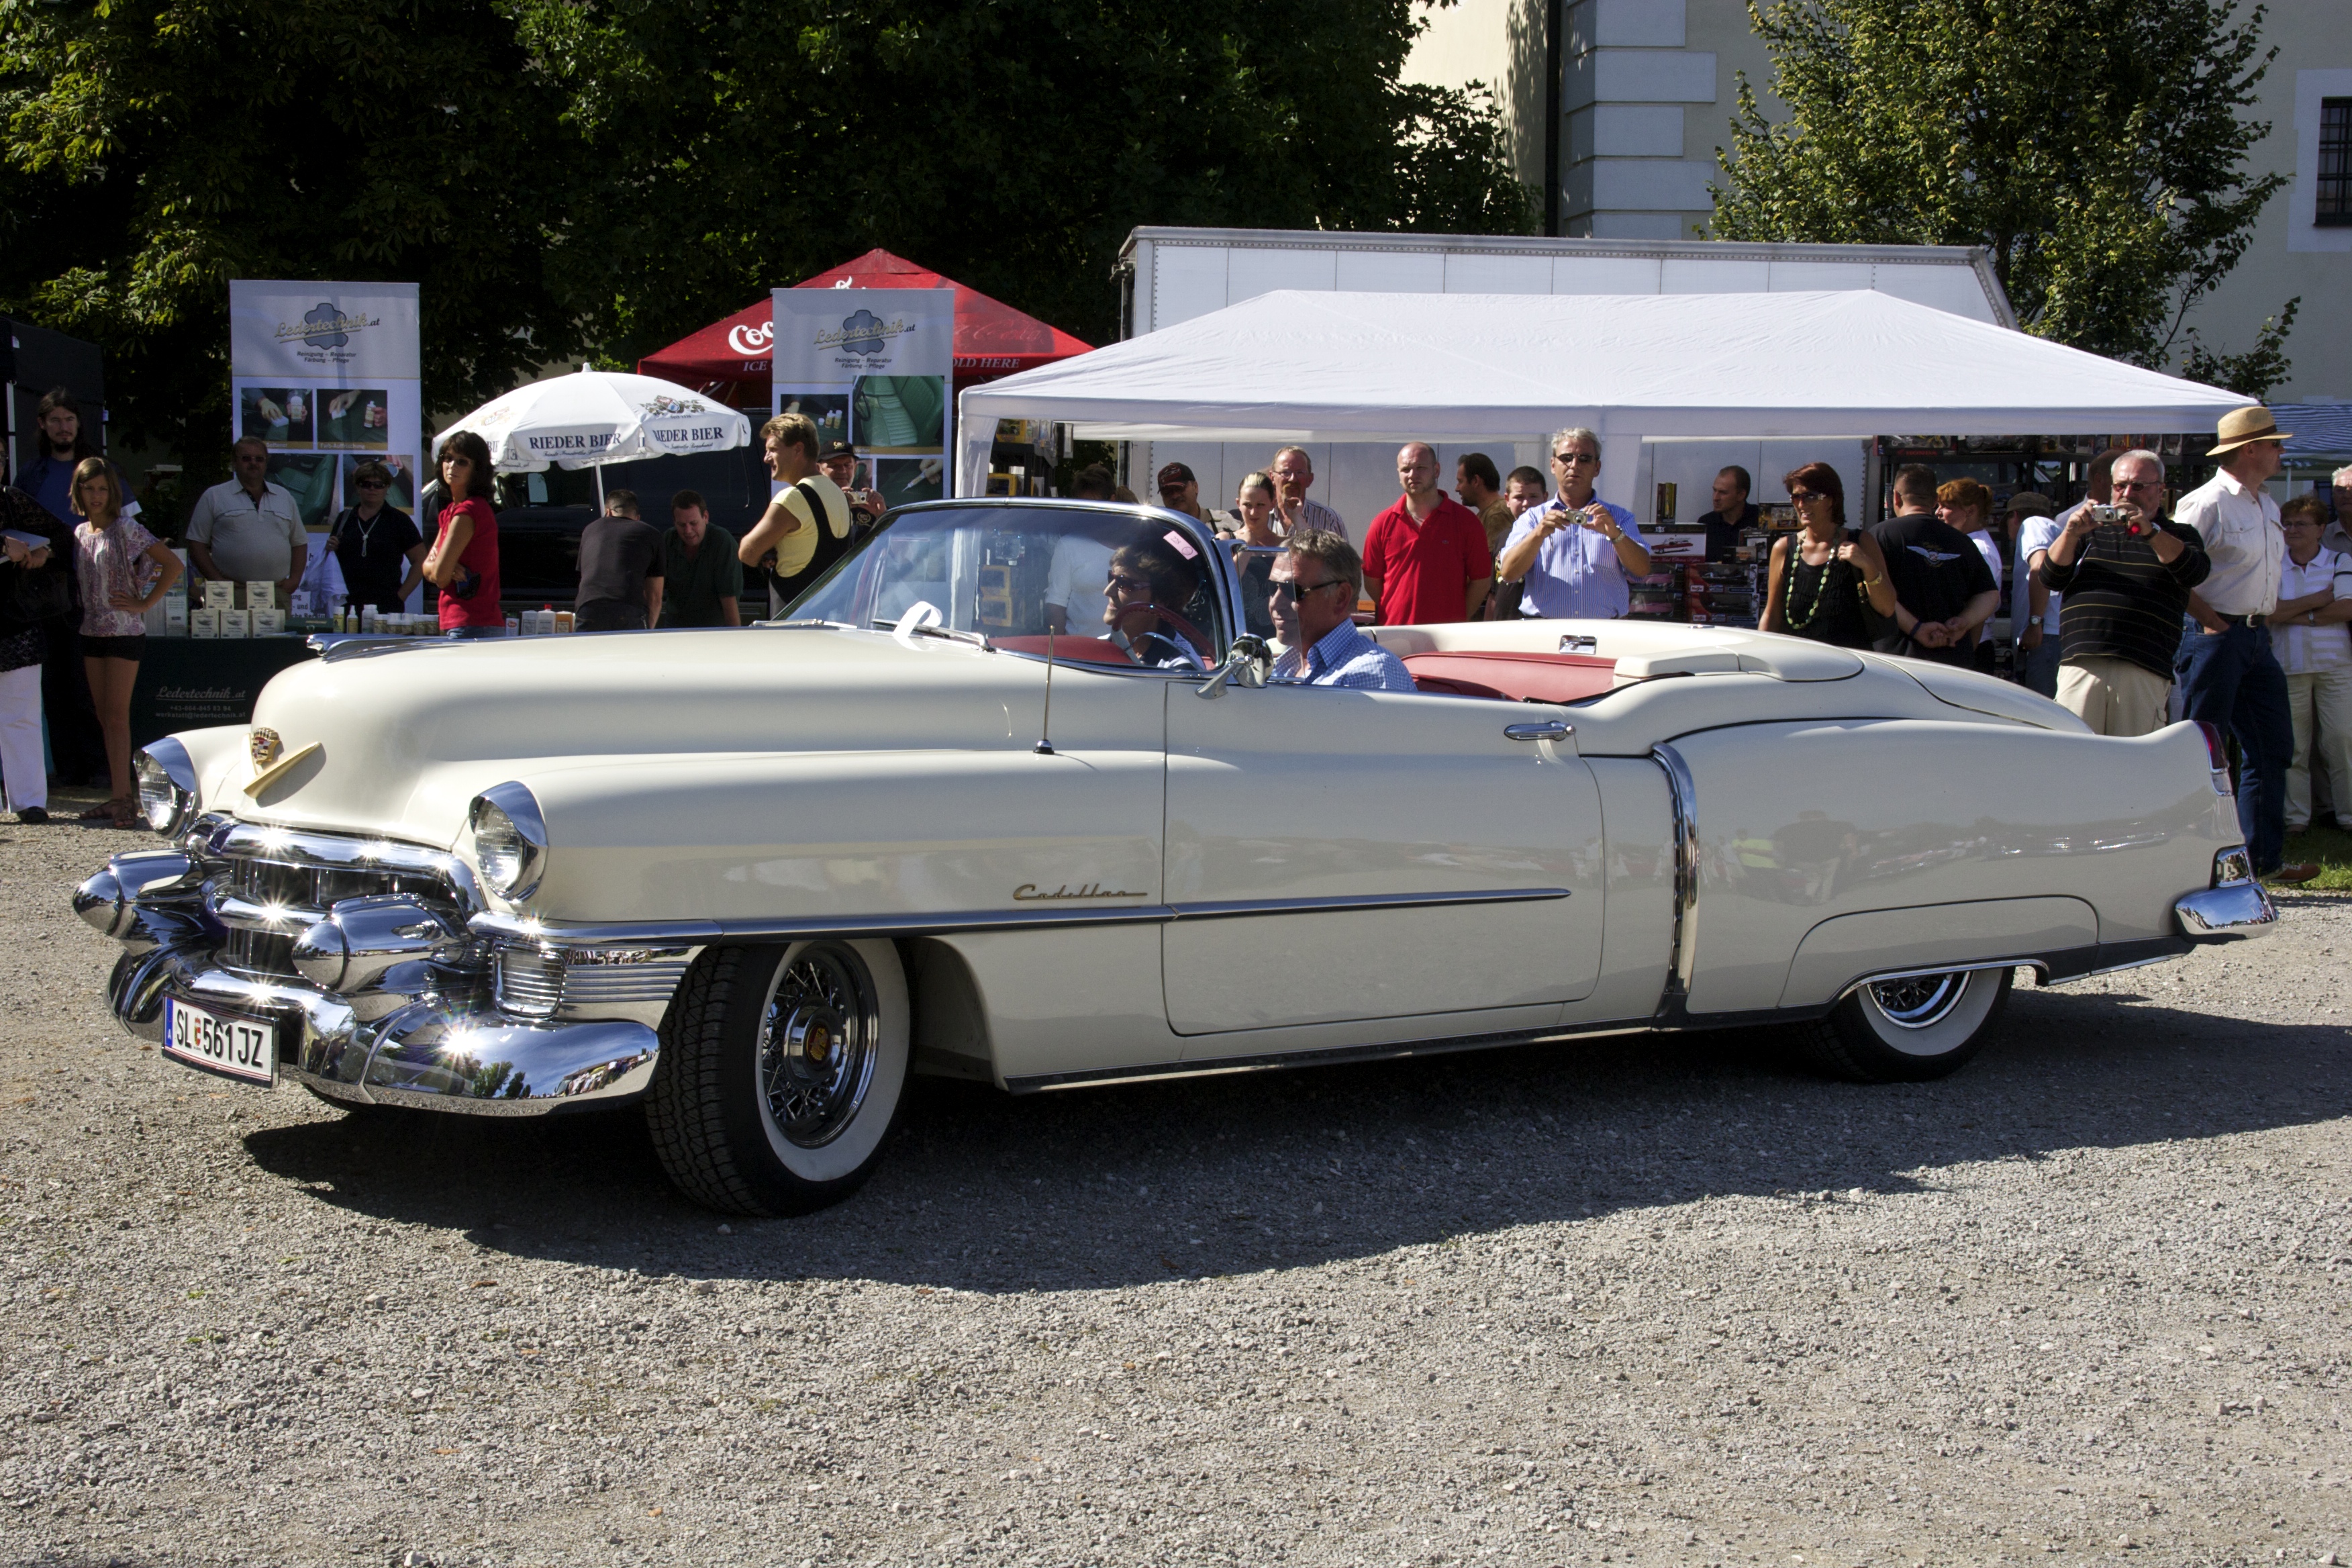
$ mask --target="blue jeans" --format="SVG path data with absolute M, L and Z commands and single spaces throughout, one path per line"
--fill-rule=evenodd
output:
M 2046 698 L 2055 699 L 2057 679 L 2061 659 L 2061 638 L 2056 633 L 2045 633 L 2042 641 L 2037 647 L 2028 650 L 2020 644 L 2017 649 L 2016 665 L 2018 683 Z
M 444 629 L 441 635 L 446 638 L 453 640 L 466 640 L 493 637 L 502 637 L 507 635 L 503 626 L 462 626 Z M 2282 698 L 2282 710 L 2284 712 L 2284 698 Z
M 2234 625 L 2218 634 L 2205 634 L 2191 621 L 2185 631 L 2176 666 L 2182 686 L 2184 719 L 2211 723 L 2238 739 L 2242 761 L 2236 797 L 2240 821 L 2257 875 L 2269 875 L 2283 863 L 2285 799 L 2294 744 L 2285 676 L 2272 651 L 2268 631 Z

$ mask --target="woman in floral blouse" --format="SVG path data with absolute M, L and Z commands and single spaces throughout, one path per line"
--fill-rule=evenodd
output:
M 145 638 L 144 614 L 162 599 L 184 571 L 174 553 L 134 521 L 121 516 L 122 498 L 118 479 L 103 458 L 91 458 L 76 468 L 72 482 L 73 505 L 86 520 L 74 532 L 83 614 L 81 640 L 86 670 L 105 743 L 111 779 L 111 799 L 83 814 L 83 820 L 111 820 L 116 826 L 135 827 L 140 820 L 130 752 L 130 704 Z

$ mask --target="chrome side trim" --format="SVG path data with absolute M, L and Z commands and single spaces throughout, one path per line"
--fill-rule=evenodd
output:
M 1654 1026 L 1649 1019 L 1600 1023 L 1586 1026 L 1537 1029 L 1372 1045 L 1263 1054 L 1054 1074 L 1030 1075 L 1005 1079 L 1005 1088 L 1012 1093 L 1027 1093 L 1115 1082 L 1140 1083 L 1169 1079 L 1416 1057 L 1649 1032 Z
M 1283 900 L 1255 900 L 1175 904 L 1170 907 L 1174 920 L 1227 919 L 1267 915 L 1537 901 L 1569 898 L 1571 890 L 1559 888 L 1530 888 L 1400 895 L 1349 896 Z
M 675 921 L 569 923 L 491 912 L 472 915 L 468 925 L 477 937 L 558 947 L 690 946 L 722 942 L 791 939 L 819 936 L 932 936 L 971 931 L 1165 922 L 1271 915 L 1543 900 L 1571 897 L 1567 889 L 1537 888 L 1410 894 L 1122 906 L 1089 910 L 987 910 L 764 921 Z
M 1696 784 L 1685 762 L 1671 744 L 1654 744 L 1650 755 L 1666 775 L 1670 792 L 1674 840 L 1674 921 L 1668 983 L 1659 1008 L 1661 1016 L 1680 1008 L 1688 995 L 1695 969 L 1696 913 L 1700 887 Z

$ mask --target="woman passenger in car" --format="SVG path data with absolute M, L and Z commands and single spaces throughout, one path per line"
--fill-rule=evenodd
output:
M 1104 618 L 1110 640 L 1144 667 L 1205 670 L 1206 638 L 1182 614 L 1198 590 L 1203 576 L 1188 543 L 1181 556 L 1174 544 L 1160 539 L 1145 539 L 1125 545 L 1112 554 L 1107 584 Z

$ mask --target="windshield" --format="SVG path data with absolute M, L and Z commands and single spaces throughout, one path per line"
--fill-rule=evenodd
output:
M 1168 515 L 1078 506 L 1000 505 L 917 509 L 897 513 L 784 613 L 787 620 L 822 620 L 864 627 L 895 625 L 918 605 L 930 606 L 919 618 L 955 631 L 976 633 L 1012 651 L 1044 653 L 1051 635 L 1056 658 L 1114 665 L 1199 669 L 1215 665 L 1230 638 L 1208 551 L 1217 548 Z

